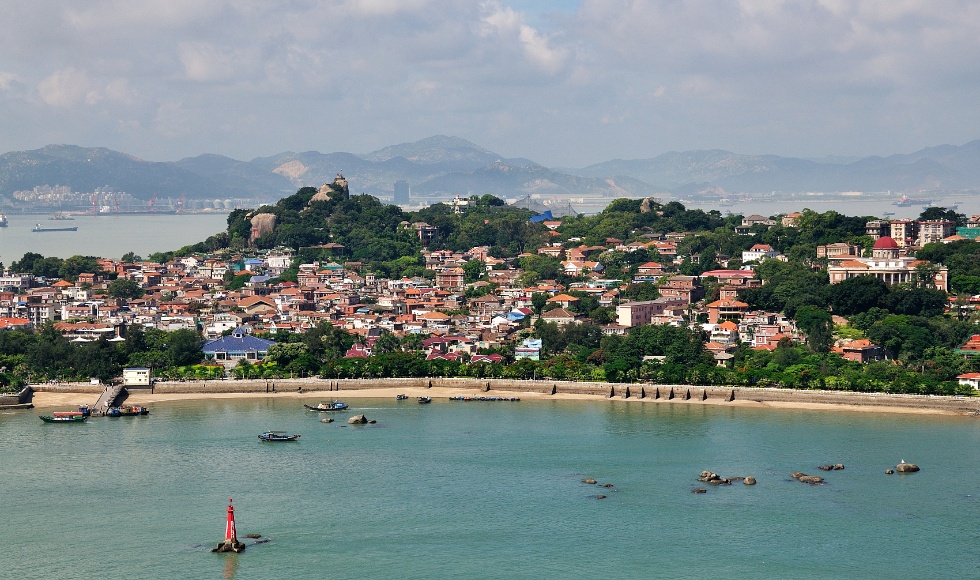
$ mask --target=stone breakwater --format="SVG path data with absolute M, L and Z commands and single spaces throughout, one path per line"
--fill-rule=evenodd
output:
M 504 391 L 521 393 L 587 395 L 621 399 L 638 399 L 677 403 L 725 404 L 735 402 L 841 405 L 914 409 L 931 409 L 962 414 L 980 414 L 980 397 L 961 397 L 761 388 L 585 382 L 460 378 L 396 378 L 392 379 L 304 379 L 218 380 L 157 383 L 151 391 L 156 394 L 209 394 L 230 393 L 255 394 L 305 391 L 314 392 L 349 391 L 384 389 L 414 389 L 441 388 L 480 391 Z M 34 390 L 45 392 L 100 392 L 101 387 L 77 384 L 35 385 Z M 146 389 L 130 388 L 131 393 L 150 392 Z
M 0 407 L 13 407 L 30 405 L 34 389 L 29 386 L 24 388 L 18 393 L 6 394 L 0 394 Z

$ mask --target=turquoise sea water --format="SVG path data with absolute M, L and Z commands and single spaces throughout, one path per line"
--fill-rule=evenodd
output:
M 476 403 L 348 399 L 354 413 L 366 413 L 377 425 L 346 426 L 347 413 L 334 414 L 335 424 L 319 423 L 320 414 L 304 411 L 299 400 L 275 398 L 159 403 L 148 417 L 92 419 L 83 425 L 43 425 L 36 410 L 0 413 L 0 462 L 4 494 L 1 578 L 497 578 L 578 578 L 801 577 L 976 578 L 980 569 L 980 422 L 974 418 L 793 411 L 769 411 L 681 404 L 640 404 L 621 401 Z M 223 537 L 226 500 L 234 497 L 240 536 L 254 531 L 272 539 L 237 555 L 211 554 L 206 550 Z M 757 486 L 708 487 L 708 494 L 691 494 L 703 468 L 725 476 L 755 475 Z M 262 444 L 255 435 L 270 428 L 303 434 L 298 443 Z M 902 459 L 919 464 L 923 471 L 908 476 L 883 474 Z M 825 476 L 828 484 L 810 487 L 789 478 L 794 470 Z M 610 490 L 580 483 L 586 476 L 616 485 Z M 841 462 L 846 470 L 824 473 L 816 465 Z

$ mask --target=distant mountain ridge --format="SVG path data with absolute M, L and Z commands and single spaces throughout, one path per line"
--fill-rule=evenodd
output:
M 172 162 L 151 162 L 104 148 L 86 148 L 73 145 L 51 145 L 32 151 L 9 152 L 0 156 L 0 196 L 39 185 L 67 185 L 79 192 L 107 186 L 145 200 L 157 195 L 196 198 L 252 198 L 263 201 L 276 200 L 302 187 L 331 182 L 337 173 L 343 172 L 353 192 L 389 196 L 397 179 L 409 181 L 414 195 L 490 194 L 506 198 L 569 195 L 613 198 L 673 194 L 686 196 L 700 192 L 823 191 L 863 191 L 980 190 L 980 139 L 960 146 L 940 145 L 911 153 L 839 162 L 801 159 L 774 155 L 744 155 L 722 150 L 669 152 L 650 159 L 612 160 L 577 169 L 548 168 L 525 158 L 508 158 L 461 138 L 439 135 L 413 142 L 396 144 L 363 155 L 346 152 L 289 152 L 243 161 L 209 153 Z
M 945 145 L 927 148 L 910 154 L 898 154 L 885 157 L 869 157 L 845 163 L 824 162 L 771 155 L 743 155 L 721 150 L 670 152 L 650 159 L 613 160 L 579 169 L 564 170 L 581 176 L 626 175 L 650 183 L 655 183 L 672 192 L 689 191 L 697 187 L 715 186 L 731 192 L 757 192 L 775 190 L 796 192 L 817 191 L 912 191 L 932 189 L 980 189 L 980 139 L 961 146 Z

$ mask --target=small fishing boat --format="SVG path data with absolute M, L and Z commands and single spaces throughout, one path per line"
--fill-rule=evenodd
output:
M 282 442 L 295 441 L 299 439 L 301 435 L 297 434 L 290 435 L 286 432 L 282 431 L 268 431 L 258 435 L 258 438 L 263 441 L 272 442 Z
M 349 405 L 341 401 L 335 401 L 331 402 L 322 402 L 315 406 L 308 405 L 304 404 L 304 406 L 307 410 L 320 412 L 337 411 L 348 410 Z
M 418 403 L 421 404 L 428 404 L 432 402 L 432 401 L 431 397 L 425 396 L 421 396 L 419 397 L 418 398 Z
M 396 400 L 406 400 L 409 398 L 408 395 L 403 394 L 399 394 L 397 395 L 396 396 Z
M 79 411 L 70 411 L 66 412 L 54 412 L 51 416 L 43 415 L 39 416 L 41 420 L 47 423 L 78 423 L 85 422 L 88 418 L 88 416 Z

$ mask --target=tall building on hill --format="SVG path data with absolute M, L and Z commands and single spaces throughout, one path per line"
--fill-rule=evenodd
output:
M 948 268 L 939 264 L 931 264 L 930 262 L 902 255 L 899 244 L 890 236 L 882 236 L 874 244 L 871 258 L 854 257 L 829 266 L 827 270 L 831 284 L 836 284 L 853 277 L 868 275 L 882 280 L 887 284 L 918 283 L 920 275 L 929 275 L 932 287 L 948 292 Z
M 407 205 L 410 201 L 410 191 L 411 191 L 409 183 L 405 180 L 397 180 L 394 185 L 394 190 L 393 203 L 396 205 Z

